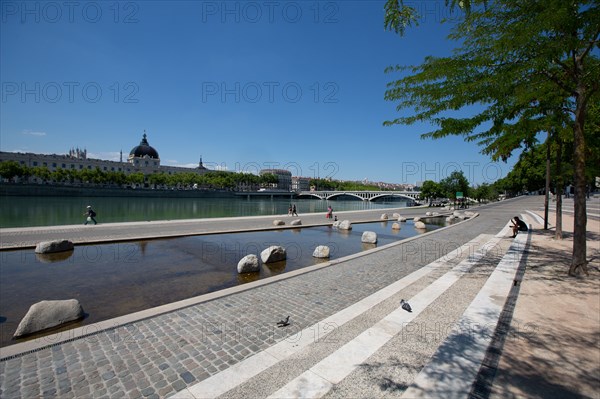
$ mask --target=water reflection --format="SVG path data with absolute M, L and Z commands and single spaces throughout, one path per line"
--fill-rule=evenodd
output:
M 53 253 L 35 253 L 36 258 L 43 263 L 51 263 L 64 261 L 68 259 L 72 256 L 74 252 L 73 250 L 68 250 L 70 251 L 65 251 Z
M 367 243 L 361 243 L 361 249 L 364 251 L 373 249 L 377 247 L 377 244 Z
M 263 264 L 262 265 L 262 270 L 266 277 L 268 277 L 280 274 L 284 272 L 286 267 L 287 261 L 288 260 L 281 260 L 283 261 L 274 262 Z

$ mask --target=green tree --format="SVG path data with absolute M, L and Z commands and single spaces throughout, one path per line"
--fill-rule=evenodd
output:
M 14 161 L 4 161 L 0 163 L 0 176 L 9 180 L 13 180 L 15 177 L 19 177 L 24 174 L 24 170 L 22 166 L 18 162 Z
M 260 176 L 260 184 L 264 186 L 269 186 L 274 184 L 278 184 L 279 179 L 278 178 L 275 174 L 266 173 L 261 175 Z
M 573 159 L 575 183 L 575 217 L 573 255 L 569 275 L 587 272 L 586 237 L 587 222 L 585 196 L 586 182 L 586 144 L 585 123 L 590 101 L 599 91 L 600 61 L 592 50 L 598 47 L 600 32 L 600 6 L 596 0 L 527 0 L 498 0 L 482 5 L 484 1 L 450 1 L 450 5 L 463 4 L 467 11 L 453 29 L 450 37 L 462 43 L 451 56 L 441 58 L 427 57 L 422 65 L 410 69 L 411 74 L 389 84 L 385 98 L 398 103 L 397 109 L 411 108 L 415 110 L 414 115 L 400 117 L 385 123 L 389 125 L 429 121 L 439 128 L 423 135 L 424 137 L 439 138 L 451 135 L 463 135 L 467 141 L 477 141 L 493 159 L 506 159 L 515 150 L 523 146 L 527 148 L 535 144 L 536 118 L 544 117 L 547 110 L 545 102 L 549 98 L 552 105 L 561 104 L 570 115 L 573 135 Z M 403 5 L 402 0 L 390 0 L 386 5 L 385 27 L 399 33 L 415 19 Z M 483 109 L 470 117 L 453 116 L 453 112 L 475 104 Z M 406 70 L 403 66 L 392 70 Z
M 93 183 L 98 184 L 106 183 L 107 181 L 107 173 L 96 167 L 91 173 L 91 179 Z
M 37 167 L 33 167 L 31 170 L 31 176 L 35 176 L 44 182 L 50 179 L 51 174 L 48 168 L 44 166 L 41 167 L 39 166 Z
M 470 189 L 470 196 L 479 202 L 486 200 L 495 200 L 498 196 L 497 192 L 492 185 L 487 183 L 483 183 L 476 187 Z
M 138 185 L 140 185 L 144 183 L 145 177 L 143 173 L 141 172 L 136 172 L 129 174 L 127 177 L 127 182 L 131 184 Z
M 165 173 L 155 173 L 148 176 L 148 181 L 150 184 L 157 185 L 163 185 L 167 184 L 168 180 L 168 175 Z
M 127 177 L 124 172 L 120 171 L 110 171 L 106 173 L 106 182 L 111 184 L 122 185 L 126 183 L 127 181 Z
M 63 182 L 68 181 L 69 177 L 68 171 L 62 168 L 58 168 L 51 172 L 50 177 L 54 182 L 59 182 L 59 183 Z
M 447 177 L 443 179 L 439 182 L 439 187 L 440 185 L 442 191 L 445 195 L 447 197 L 455 200 L 457 192 L 462 192 L 464 197 L 467 197 L 469 194 L 469 183 L 462 171 L 454 171 Z
M 518 161 L 509 174 L 512 174 L 511 178 L 514 180 L 515 187 L 521 192 L 528 191 L 536 191 L 544 188 L 545 184 L 545 163 L 547 142 L 543 144 L 537 145 L 521 154 Z
M 421 197 L 425 199 L 429 199 L 431 205 L 432 200 L 438 198 L 443 197 L 444 193 L 442 188 L 440 184 L 430 180 L 423 181 L 421 188 Z

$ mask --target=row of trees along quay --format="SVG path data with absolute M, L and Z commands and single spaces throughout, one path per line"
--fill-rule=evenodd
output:
M 449 199 L 455 201 L 457 200 L 456 194 L 461 192 L 464 198 L 469 198 L 479 201 L 477 202 L 497 200 L 501 192 L 503 193 L 507 190 L 498 189 L 501 187 L 501 180 L 491 184 L 485 183 L 475 186 L 470 186 L 468 180 L 462 171 L 454 171 L 447 177 L 438 182 L 427 180 L 423 182 L 420 188 L 420 198 L 429 200 L 431 206 L 436 199 Z M 516 195 L 523 190 L 519 189 L 510 195 Z
M 28 181 L 30 177 L 35 178 L 44 183 L 65 184 L 75 184 L 97 186 L 130 187 L 148 185 L 154 187 L 190 189 L 194 187 L 209 189 L 242 190 L 255 190 L 259 188 L 275 188 L 279 182 L 276 175 L 267 173 L 260 175 L 250 173 L 219 171 L 210 171 L 200 175 L 192 172 L 171 174 L 165 173 L 155 173 L 146 175 L 141 172 L 127 174 L 121 171 L 104 171 L 98 168 L 90 169 L 76 169 L 58 168 L 52 171 L 46 166 L 29 167 L 14 161 L 0 162 L 0 177 L 12 182 L 18 180 L 22 182 Z M 387 190 L 376 185 L 352 181 L 345 181 L 315 178 L 309 180 L 309 185 L 317 187 L 321 190 L 352 191 L 376 191 Z
M 590 157 L 594 145 L 589 142 L 599 140 L 598 111 L 600 80 L 599 44 L 600 26 L 600 6 L 597 0 L 445 0 L 446 6 L 451 8 L 453 19 L 443 22 L 452 25 L 448 39 L 457 42 L 452 55 L 445 57 L 427 56 L 421 65 L 388 67 L 386 72 L 400 76 L 388 84 L 384 98 L 397 104 L 397 111 L 409 110 L 408 114 L 383 122 L 387 126 L 428 122 L 433 126 L 431 131 L 422 133 L 422 137 L 436 139 L 452 135 L 463 136 L 465 140 L 477 142 L 493 160 L 507 160 L 515 151 L 532 152 L 540 141 L 545 142 L 548 171 L 546 197 L 547 210 L 550 180 L 554 179 L 558 194 L 564 177 L 563 169 L 571 169 L 575 187 L 573 253 L 569 276 L 587 274 L 586 217 L 586 172 L 589 162 L 597 161 L 597 154 Z M 406 29 L 417 26 L 420 16 L 408 0 L 387 0 L 384 7 L 384 28 L 402 36 Z M 563 148 L 571 146 L 572 154 L 568 166 L 562 163 Z M 561 214 L 561 203 L 557 201 L 557 221 Z
M 146 175 L 141 172 L 126 174 L 122 172 L 100 170 L 99 168 L 78 170 L 58 168 L 52 172 L 46 166 L 30 167 L 22 165 L 15 161 L 0 162 L 0 176 L 11 181 L 17 179 L 26 180 L 30 177 L 35 177 L 44 182 L 71 184 L 104 185 L 119 187 L 128 186 L 141 186 L 147 184 L 154 187 L 175 188 L 190 188 L 194 187 L 209 189 L 256 189 L 262 187 L 270 187 L 278 184 L 278 177 L 273 174 L 256 175 L 248 173 L 217 171 L 211 171 L 200 175 L 192 172 L 171 174 L 163 173 L 157 173 Z

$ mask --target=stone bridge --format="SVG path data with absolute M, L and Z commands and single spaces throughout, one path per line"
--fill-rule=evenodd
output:
M 350 196 L 355 197 L 364 201 L 373 201 L 380 198 L 387 197 L 400 197 L 414 200 L 418 200 L 420 196 L 420 191 L 302 191 L 297 193 L 298 197 L 310 197 L 328 200 L 341 196 Z

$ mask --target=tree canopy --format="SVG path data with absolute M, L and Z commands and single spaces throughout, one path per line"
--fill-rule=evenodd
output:
M 576 196 L 572 275 L 578 270 L 586 271 L 586 214 L 585 210 L 586 172 L 586 158 L 589 154 L 586 144 L 585 121 L 591 105 L 597 102 L 600 88 L 600 62 L 598 56 L 600 29 L 600 7 L 595 0 L 537 0 L 455 1 L 445 1 L 448 6 L 464 10 L 463 16 L 453 27 L 449 38 L 458 42 L 452 55 L 447 57 L 428 57 L 419 66 L 399 66 L 388 68 L 388 72 L 402 74 L 397 80 L 389 83 L 385 95 L 386 100 L 395 102 L 401 115 L 383 123 L 389 125 L 429 122 L 433 130 L 423 133 L 422 137 L 435 139 L 453 135 L 463 136 L 465 140 L 477 142 L 482 148 L 482 152 L 495 160 L 506 160 L 519 148 L 529 149 L 536 145 L 538 134 L 569 125 L 573 144 L 573 166 Z M 404 5 L 402 0 L 389 0 L 386 4 L 385 27 L 400 34 L 417 19 L 414 10 Z

